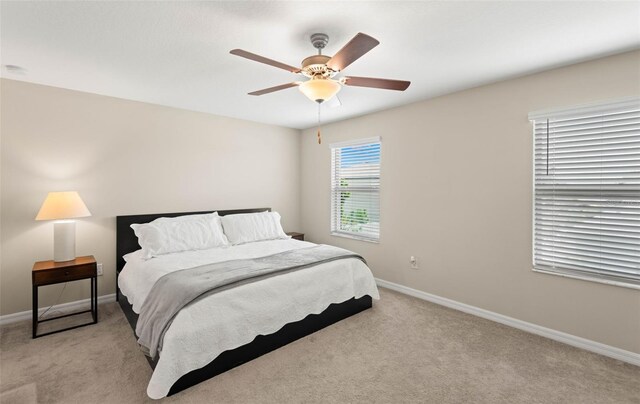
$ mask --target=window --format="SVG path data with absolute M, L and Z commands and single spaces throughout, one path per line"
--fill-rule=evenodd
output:
M 529 115 L 534 125 L 534 217 L 533 258 L 534 270 L 640 288 L 640 99 L 630 99 L 623 101 L 559 111 L 533 113 Z
M 379 240 L 380 226 L 380 178 L 381 146 L 380 137 L 372 138 L 334 144 L 331 145 L 332 162 L 331 169 L 331 234 L 375 242 Z

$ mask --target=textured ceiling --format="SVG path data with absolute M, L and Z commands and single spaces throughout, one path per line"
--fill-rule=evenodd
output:
M 24 72 L 2 69 L 2 77 L 297 128 L 312 127 L 317 120 L 317 107 L 294 88 L 258 97 L 248 96 L 248 92 L 297 80 L 298 76 L 279 69 L 230 55 L 228 50 L 240 48 L 295 66 L 314 52 L 308 38 L 314 31 L 327 33 L 331 40 L 324 53 L 332 55 L 359 31 L 379 39 L 380 45 L 347 68 L 347 75 L 411 80 L 412 84 L 405 93 L 347 86 L 339 94 L 343 106 L 323 109 L 323 122 L 336 121 L 508 78 L 640 47 L 640 2 L 537 2 L 515 1 L 493 2 L 252 2 L 19 2 L 1 1 L 0 6 L 1 64 L 23 66 Z

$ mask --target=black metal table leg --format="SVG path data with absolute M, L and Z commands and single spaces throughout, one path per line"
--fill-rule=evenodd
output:
M 38 287 L 34 285 L 33 287 L 32 285 L 32 338 L 36 338 L 37 333 L 38 317 Z
M 90 288 L 91 286 L 91 294 L 90 292 L 91 298 L 90 296 L 91 310 L 92 318 L 94 321 L 95 323 L 95 314 L 94 295 L 94 281 L 95 283 L 94 277 L 91 277 L 90 281 L 91 283 Z
M 98 280 L 97 276 L 93 278 L 94 280 L 94 286 L 92 298 L 93 298 L 93 304 L 95 309 L 94 316 L 94 323 L 97 323 L 98 319 L 98 287 L 97 289 Z

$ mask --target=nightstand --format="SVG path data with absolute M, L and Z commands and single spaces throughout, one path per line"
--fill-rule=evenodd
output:
M 74 260 L 61 262 L 47 261 L 40 261 L 35 263 L 32 270 L 32 294 L 33 304 L 32 308 L 33 320 L 32 328 L 33 338 L 39 337 L 84 326 L 97 323 L 98 318 L 97 305 L 97 266 L 95 258 L 92 256 L 76 257 Z M 91 309 L 59 316 L 47 318 L 43 320 L 38 320 L 38 287 L 48 285 L 56 284 L 85 279 L 91 279 Z M 38 324 L 43 322 L 89 312 L 92 314 L 93 321 L 91 322 L 49 332 L 39 335 L 37 333 Z
M 292 238 L 297 240 L 304 241 L 304 233 L 294 232 L 287 232 L 286 234 Z

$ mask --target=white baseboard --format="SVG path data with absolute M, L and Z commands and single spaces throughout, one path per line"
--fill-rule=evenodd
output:
M 601 343 L 527 322 L 456 301 L 411 288 L 391 282 L 376 278 L 376 283 L 380 286 L 408 295 L 434 303 L 496 322 L 557 341 L 579 348 L 638 366 L 640 366 L 640 354 L 625 350 Z
M 50 310 L 49 313 L 56 311 L 62 314 L 66 314 L 86 308 L 90 307 L 90 299 L 84 299 L 82 300 L 74 301 L 53 306 Z M 25 320 L 32 320 L 32 310 L 26 311 L 0 316 L 0 326 Z M 115 301 L 115 294 L 109 294 L 109 295 L 98 296 L 98 304 L 106 303 Z M 38 316 L 45 312 L 48 308 L 40 308 L 38 311 Z

